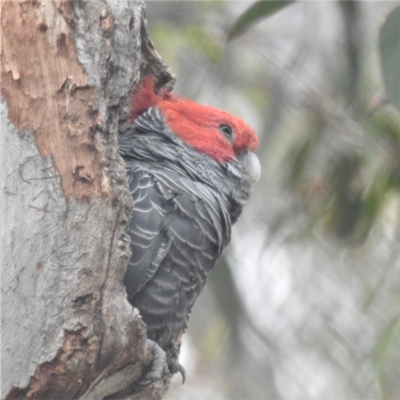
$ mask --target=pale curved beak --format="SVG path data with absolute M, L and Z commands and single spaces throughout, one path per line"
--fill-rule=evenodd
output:
M 245 172 L 250 176 L 252 182 L 254 183 L 259 181 L 261 174 L 261 165 L 259 160 L 257 156 L 253 151 L 249 150 L 241 151 L 237 156 L 237 160 L 241 163 L 244 168 Z

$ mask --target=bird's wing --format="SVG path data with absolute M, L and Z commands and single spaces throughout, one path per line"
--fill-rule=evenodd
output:
M 202 185 L 169 171 L 148 171 L 139 167 L 130 170 L 128 174 L 129 188 L 134 204 L 129 229 L 131 240 L 132 255 L 128 265 L 125 281 L 129 299 L 133 298 L 156 273 L 172 246 L 172 254 L 168 254 L 168 268 L 164 261 L 166 271 L 173 267 L 181 270 L 197 268 L 204 277 L 202 281 L 212 268 L 229 239 L 230 233 L 230 221 L 226 207 L 218 203 L 218 197 L 210 195 L 210 191 Z
M 132 243 L 132 258 L 129 263 L 125 283 L 131 304 L 139 309 L 148 329 L 148 336 L 162 346 L 166 345 L 174 333 L 182 324 L 204 285 L 207 275 L 214 266 L 229 239 L 230 231 L 230 223 L 228 211 L 215 194 L 206 186 L 174 172 L 154 168 L 145 172 L 137 172 L 135 177 L 130 178 L 130 188 L 134 201 L 130 231 Z
M 137 169 L 129 171 L 128 178 L 129 189 L 134 203 L 129 229 L 131 244 L 132 255 L 128 264 L 125 282 L 128 294 L 128 298 L 132 298 L 146 283 L 154 274 L 165 255 L 168 251 L 170 241 L 165 234 L 168 223 L 166 206 L 164 198 L 160 194 L 155 185 L 156 185 L 153 176 L 144 170 Z

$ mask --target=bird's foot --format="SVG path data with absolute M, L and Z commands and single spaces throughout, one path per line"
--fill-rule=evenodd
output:
M 169 373 L 174 373 L 180 372 L 182 377 L 182 385 L 185 381 L 186 375 L 183 367 L 179 363 L 177 359 L 168 358 L 164 350 L 155 342 L 149 339 L 148 340 L 148 344 L 153 355 L 153 361 L 150 370 L 142 380 L 136 383 L 137 385 L 142 386 L 147 386 L 157 381 L 162 379 Z

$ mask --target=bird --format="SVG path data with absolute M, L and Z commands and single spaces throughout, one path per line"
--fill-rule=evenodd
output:
M 231 227 L 238 219 L 250 195 L 253 185 L 260 177 L 261 167 L 256 153 L 259 143 L 258 137 L 248 124 L 238 117 L 213 107 L 201 104 L 163 89 L 155 90 L 154 77 L 148 75 L 140 82 L 133 95 L 130 104 L 130 121 L 128 127 L 119 139 L 119 150 L 125 164 L 128 184 L 133 204 L 128 230 L 130 238 L 131 255 L 124 280 L 128 300 L 132 306 L 138 309 L 147 329 L 147 339 L 154 358 L 149 371 L 138 384 L 145 386 L 165 377 L 169 373 L 180 373 L 185 381 L 184 369 L 179 363 L 178 354 L 167 355 L 168 346 L 175 335 L 185 329 L 188 316 L 209 275 L 231 238 Z

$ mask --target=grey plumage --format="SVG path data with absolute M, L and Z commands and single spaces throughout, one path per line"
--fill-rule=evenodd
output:
M 129 188 L 134 204 L 129 228 L 132 254 L 125 277 L 125 284 L 129 300 L 134 307 L 138 308 L 147 327 L 148 337 L 165 349 L 175 332 L 181 327 L 203 287 L 207 277 L 230 240 L 232 223 L 236 221 L 250 193 L 251 185 L 250 178 L 240 163 L 233 160 L 223 164 L 190 147 L 169 130 L 160 111 L 153 107 L 141 115 L 120 139 L 120 152 L 126 164 Z

